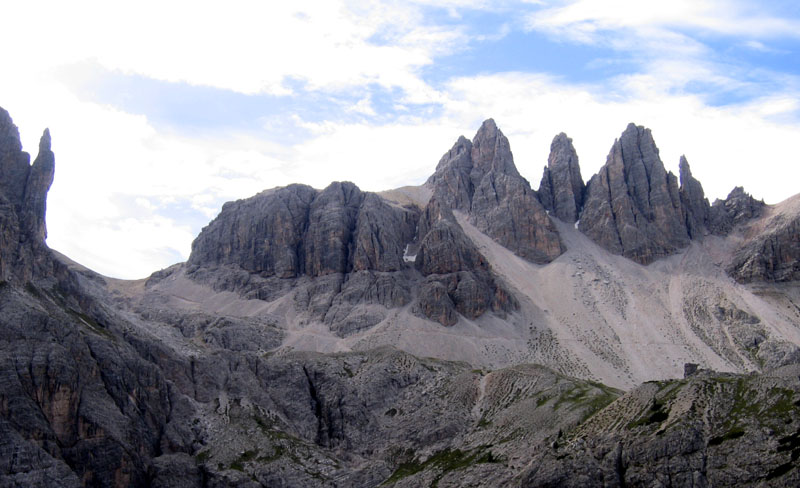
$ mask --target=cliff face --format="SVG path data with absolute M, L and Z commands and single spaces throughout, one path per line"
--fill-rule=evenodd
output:
M 437 166 L 436 171 L 425 184 L 432 189 L 434 197 L 441 205 L 468 214 L 471 222 L 497 242 L 524 258 L 536 263 L 550 262 L 562 253 L 564 249 L 557 232 L 527 180 L 520 176 L 514 163 L 508 140 L 497 127 L 492 118 L 484 122 L 471 142 L 461 136 L 452 149 L 443 156 Z
M 715 203 L 717 216 L 724 211 L 729 223 L 739 220 L 749 221 L 753 215 L 767 214 L 762 218 L 744 226 L 742 231 L 747 237 L 737 250 L 727 270 L 730 275 L 741 283 L 760 282 L 790 282 L 800 280 L 800 215 L 797 210 L 799 201 L 797 196 L 770 208 L 736 188 L 724 203 Z
M 563 133 L 559 133 L 552 141 L 547 165 L 544 170 L 538 192 L 539 198 L 544 208 L 564 222 L 573 223 L 578 220 L 584 201 L 585 185 L 581 176 L 577 153 L 572 144 L 572 140 Z
M 593 176 L 588 185 L 586 199 L 579 226 L 580 230 L 599 244 L 613 253 L 620 254 L 645 265 L 688 245 L 689 235 L 683 218 L 678 186 L 676 176 L 665 171 L 650 131 L 642 127 L 631 124 L 613 145 L 606 163 L 597 175 Z
M 681 156 L 679 166 L 680 184 L 681 184 L 679 192 L 687 230 L 689 237 L 693 239 L 701 238 L 707 233 L 710 222 L 711 209 L 707 199 L 705 197 L 701 183 L 693 177 L 687 160 L 685 156 Z
M 335 182 L 321 192 L 304 185 L 294 185 L 264 192 L 251 198 L 226 204 L 218 217 L 207 226 L 193 243 L 189 264 L 201 266 L 235 265 L 247 271 L 266 276 L 276 276 L 282 278 L 295 278 L 303 275 L 313 277 L 364 270 L 385 271 L 397 271 L 403 269 L 403 256 L 405 245 L 413 240 L 419 211 L 411 208 L 400 208 L 387 204 L 374 194 L 361 192 L 354 184 Z
M 46 196 L 54 177 L 54 155 L 52 151 L 49 131 L 45 129 L 40 141 L 39 154 L 31 166 L 29 154 L 22 151 L 18 130 L 7 112 L 0 107 L 0 279 L 25 282 L 33 276 L 34 268 L 44 266 L 39 257 L 40 251 L 45 248 L 46 229 L 45 222 Z

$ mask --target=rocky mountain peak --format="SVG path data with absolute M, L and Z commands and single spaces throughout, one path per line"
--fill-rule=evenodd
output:
M 585 186 L 581 174 L 577 154 L 570 138 L 563 132 L 555 136 L 551 144 L 550 153 L 547 166 L 545 166 L 538 193 L 539 198 L 544 208 L 563 221 L 572 223 L 577 221 L 583 205 Z
M 39 153 L 31 166 L 25 188 L 23 206 L 25 214 L 25 223 L 28 233 L 35 242 L 44 242 L 47 235 L 45 219 L 46 211 L 46 199 L 48 191 L 54 180 L 55 162 L 55 157 L 51 149 L 51 139 L 49 129 L 45 129 L 39 143 Z
M 686 157 L 682 155 L 679 162 L 680 194 L 682 206 L 684 210 L 687 229 L 688 233 L 691 238 L 695 238 L 702 237 L 705 233 L 708 225 L 710 214 L 710 206 L 706 198 L 701 183 L 692 176 L 690 167 Z
M 7 200 L 19 210 L 24 192 L 30 165 L 30 157 L 28 153 L 23 151 L 18 130 L 7 111 L 0 108 L 0 173 L 2 177 L 0 181 L 0 190 Z
M 8 113 L 0 107 L 0 279 L 6 280 L 11 279 L 26 281 L 33 277 L 34 267 L 45 257 L 38 251 L 45 249 L 46 228 L 45 224 L 46 198 L 54 177 L 55 158 L 51 148 L 51 140 L 49 130 L 45 129 L 39 144 L 39 153 L 33 164 L 29 164 L 30 156 L 22 150 L 19 133 Z
M 474 183 L 479 181 L 485 174 L 493 171 L 498 173 L 516 177 L 521 177 L 514 163 L 509 141 L 491 118 L 484 121 L 473 140 L 472 147 L 473 170 L 472 177 Z
M 683 216 L 677 178 L 671 173 L 666 172 L 650 130 L 631 123 L 614 143 L 604 166 L 589 182 L 579 228 L 596 242 L 610 251 L 627 257 L 645 265 L 688 245 L 689 236 Z
M 462 136 L 441 159 L 434 174 L 428 180 L 426 185 L 431 188 L 437 204 L 468 214 L 471 222 L 482 231 L 504 246 L 526 259 L 539 263 L 549 262 L 562 253 L 564 249 L 556 230 L 528 182 L 519 173 L 514 163 L 509 141 L 491 118 L 482 124 L 471 142 Z

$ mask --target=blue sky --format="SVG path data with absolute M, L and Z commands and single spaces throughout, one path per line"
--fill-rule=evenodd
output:
M 459 135 L 472 137 L 482 121 L 492 116 L 510 140 L 519 170 L 537 188 L 552 137 L 563 130 L 575 141 L 585 181 L 600 168 L 615 138 L 632 121 L 652 129 L 666 167 L 676 172 L 679 155 L 685 154 L 712 202 L 738 185 L 773 204 L 798 192 L 800 132 L 800 6 L 791 1 L 697 0 L 652 1 L 606 0 L 481 1 L 477 0 L 329 1 L 277 5 L 264 2 L 139 2 L 125 6 L 104 2 L 15 2 L 4 9 L 13 22 L 0 32 L 5 49 L 0 60 L 14 75 L 0 78 L 0 105 L 11 112 L 27 150 L 34 150 L 43 128 L 51 128 L 58 172 L 48 200 L 48 245 L 106 275 L 135 279 L 188 257 L 191 241 L 227 200 L 244 198 L 266 188 L 300 181 L 320 188 L 335 180 L 349 180 L 370 191 L 422 183 Z

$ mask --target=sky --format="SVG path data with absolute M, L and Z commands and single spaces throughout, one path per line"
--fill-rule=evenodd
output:
M 365 190 L 375 191 L 423 183 L 460 135 L 472 138 L 483 120 L 492 117 L 509 139 L 519 172 L 537 189 L 553 136 L 563 131 L 573 139 L 586 182 L 604 163 L 614 141 L 631 121 L 651 129 L 666 169 L 675 172 L 684 153 L 711 202 L 738 186 L 772 205 L 800 191 L 800 4 L 792 0 L 583 0 L 239 1 L 46 2 L 27 0 L 3 5 L 0 101 L 19 127 L 24 149 L 35 155 L 43 129 L 50 127 L 57 172 L 47 202 L 48 246 L 111 278 L 141 278 L 188 257 L 193 239 L 227 201 L 248 197 L 264 189 L 300 182 L 322 189 L 333 181 L 352 181 Z

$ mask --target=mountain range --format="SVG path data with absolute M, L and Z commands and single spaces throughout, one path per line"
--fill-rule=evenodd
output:
M 137 281 L 101 276 L 46 246 L 46 196 L 54 176 L 55 158 L 47 129 L 32 165 L 8 112 L 0 111 L 0 416 L 0 486 L 678 486 L 791 485 L 800 482 L 796 464 L 800 446 L 800 195 L 770 206 L 738 188 L 710 205 L 684 156 L 677 176 L 666 171 L 650 130 L 631 123 L 613 143 L 605 165 L 584 184 L 573 141 L 562 132 L 555 139 L 537 191 L 518 173 L 508 140 L 491 118 L 483 123 L 471 141 L 460 136 L 423 185 L 375 193 L 338 181 L 321 190 L 297 183 L 226 204 L 195 239 L 189 259 Z

